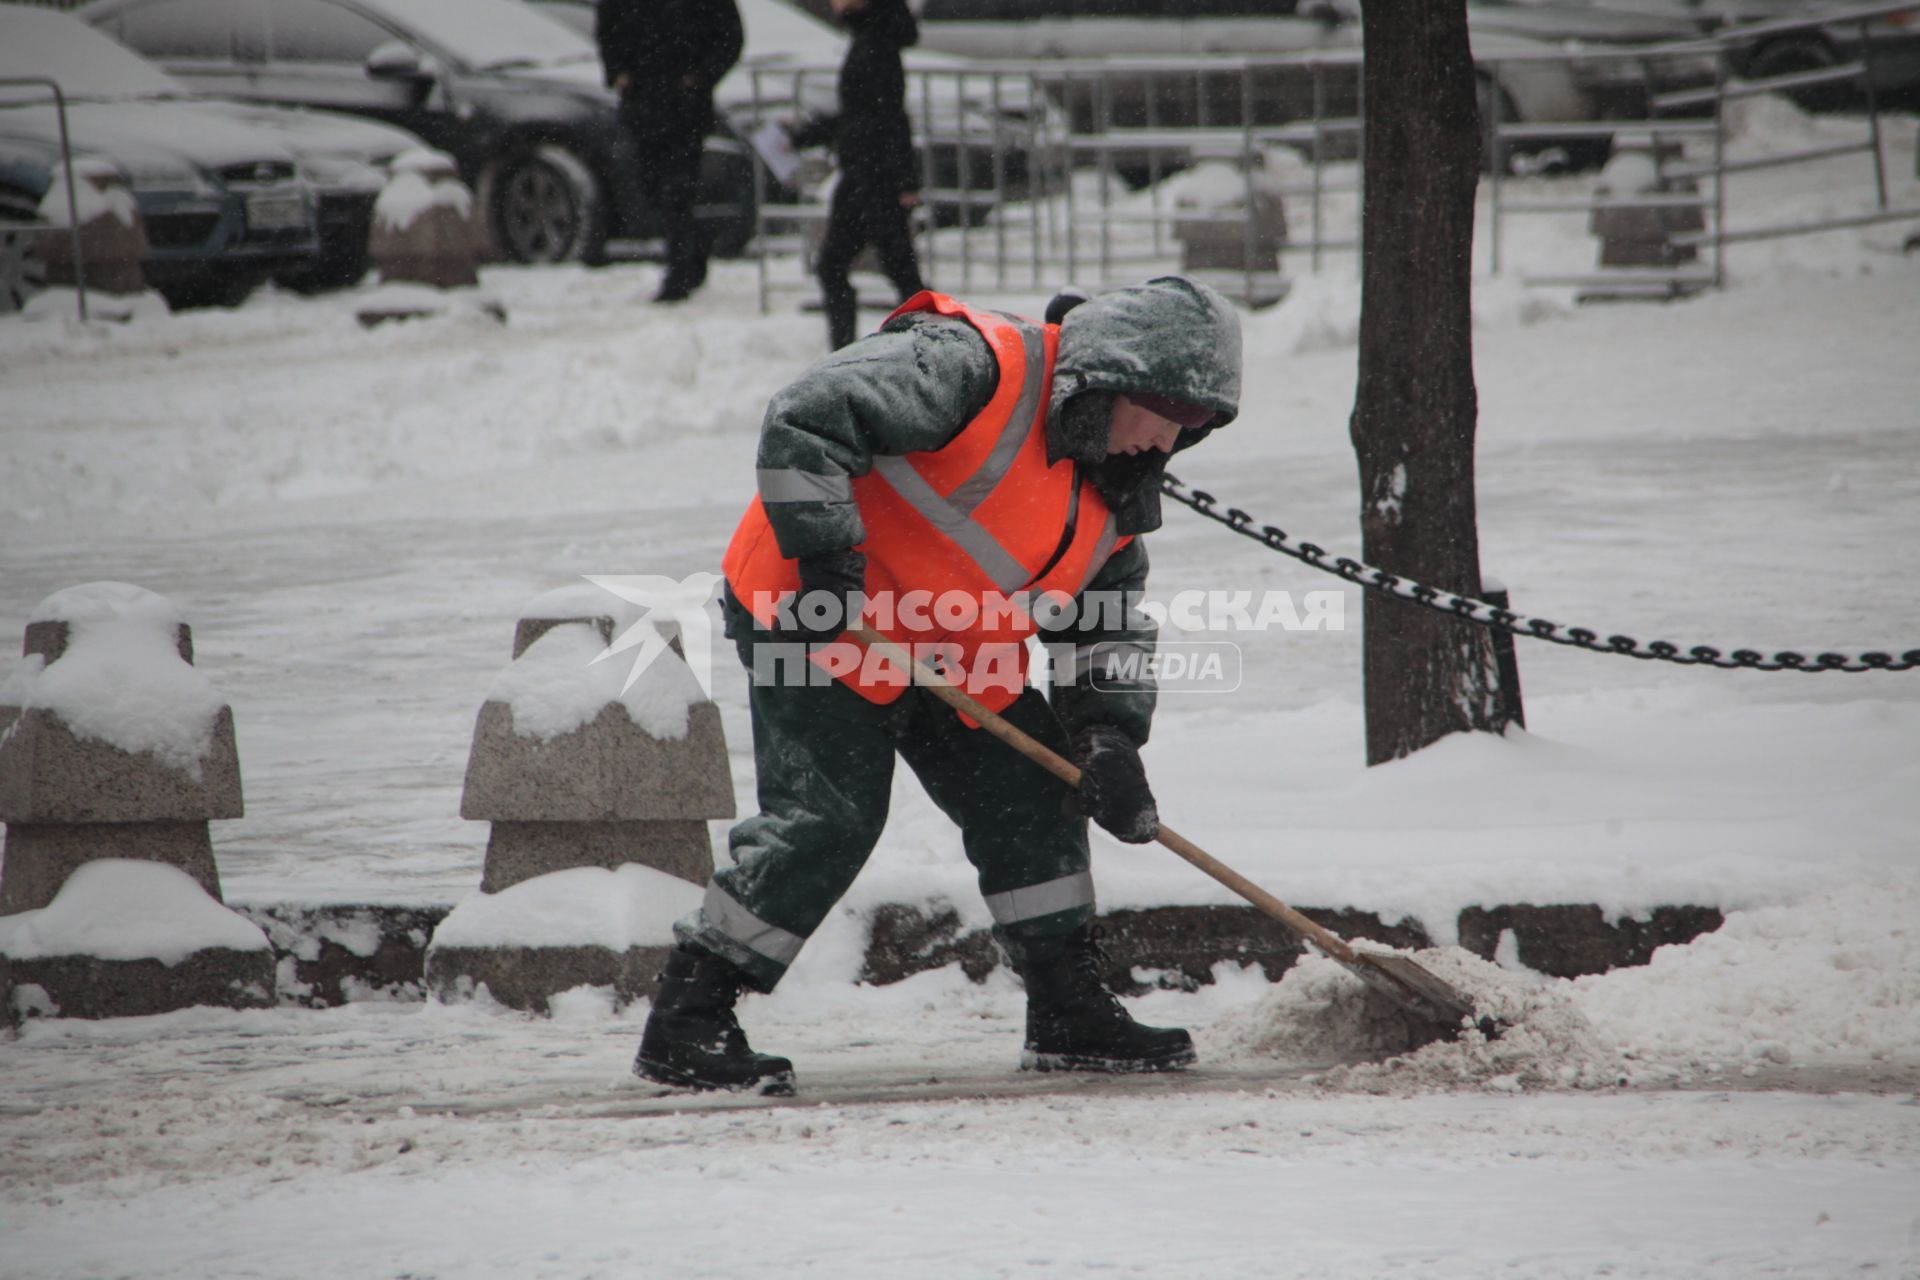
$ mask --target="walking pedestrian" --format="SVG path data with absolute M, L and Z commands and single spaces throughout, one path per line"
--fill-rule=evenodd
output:
M 925 291 L 908 301 L 873 335 L 815 366 L 770 402 L 757 451 L 758 489 L 724 556 L 726 627 L 748 672 L 760 812 L 731 831 L 732 865 L 716 873 L 696 914 L 682 920 L 634 1063 L 638 1075 L 675 1086 L 792 1092 L 791 1062 L 751 1050 L 733 1009 L 744 989 L 770 993 L 873 850 L 886 822 L 895 754 L 905 759 L 935 803 L 959 826 L 999 943 L 1027 987 L 1024 1069 L 1156 1072 L 1194 1061 L 1187 1031 L 1137 1025 L 1103 983 L 1086 820 L 1129 842 L 1152 840 L 1159 824 L 1138 748 L 1147 740 L 1156 693 L 1137 656 L 1152 653 L 1156 628 L 1136 607 L 1148 570 L 1142 535 L 1160 525 L 1159 483 L 1169 453 L 1194 445 L 1236 416 L 1242 354 L 1237 314 L 1207 286 L 1175 275 L 1098 295 L 1067 312 L 1058 325 L 1017 319 Z M 931 642 L 949 677 L 1007 720 L 1074 761 L 1084 773 L 1078 793 L 976 727 L 842 632 L 863 609 L 875 630 L 920 652 Z M 1046 619 L 1054 638 L 1071 642 L 1071 662 L 1057 665 L 1050 700 L 1026 684 L 1026 642 Z
M 715 86 L 740 57 L 744 31 L 735 0 L 597 0 L 596 33 L 606 84 L 619 93 L 622 119 L 634 145 L 640 186 L 661 217 L 666 246 L 666 268 L 654 300 L 665 304 L 684 300 L 706 280 L 712 234 L 697 221 L 696 204 L 704 142 L 714 123 L 712 99 Z
M 917 25 L 904 0 L 831 0 L 833 10 L 853 34 L 838 77 L 839 113 L 811 119 L 790 134 L 797 148 L 830 143 L 837 157 L 838 177 L 815 270 L 822 286 L 831 349 L 837 350 L 855 341 L 857 298 L 848 276 L 855 256 L 869 244 L 875 247 L 883 270 L 903 301 L 924 289 L 912 240 L 910 211 L 919 204 L 920 180 L 913 152 L 900 51 L 917 41 Z

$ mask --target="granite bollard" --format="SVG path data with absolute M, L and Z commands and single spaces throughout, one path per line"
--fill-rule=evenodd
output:
M 1167 183 L 1174 202 L 1174 236 L 1180 241 L 1182 272 L 1226 271 L 1276 276 L 1282 271 L 1281 252 L 1288 242 L 1289 232 L 1279 178 L 1270 169 L 1266 154 L 1205 159 Z M 1252 303 L 1266 306 L 1283 299 L 1288 291 L 1286 281 L 1260 285 Z
M 6 825 L 4 862 L 0 862 L 0 952 L 8 958 L 9 1014 L 21 1012 L 20 990 L 36 988 L 31 1008 L 83 1017 L 152 1013 L 204 1002 L 242 1008 L 271 1001 L 273 959 L 264 933 L 224 906 L 208 821 L 242 816 L 241 784 L 231 709 L 192 664 L 192 635 L 171 601 L 133 585 L 101 581 L 57 592 L 36 607 L 26 629 L 22 659 L 0 687 L 0 818 Z M 103 922 L 120 916 L 134 921 L 109 928 Z
M 1669 175 L 1665 167 L 1682 155 L 1678 144 L 1645 134 L 1616 134 L 1614 154 L 1597 177 L 1594 189 L 1596 206 L 1591 213 L 1589 230 L 1599 239 L 1598 260 L 1601 267 L 1669 267 L 1697 260 L 1698 248 L 1675 241 L 1677 236 L 1705 229 L 1704 210 L 1696 204 L 1607 205 L 1604 200 L 1671 197 L 1681 200 L 1699 195 L 1696 179 Z
M 485 241 L 476 219 L 474 193 L 460 178 L 452 156 L 419 147 L 394 159 L 391 178 L 377 197 L 370 222 L 368 253 L 380 276 L 380 285 L 356 306 L 356 316 L 368 329 L 385 322 L 441 315 L 453 308 L 457 296 L 446 291 L 472 289 L 479 284 L 478 267 Z M 464 308 L 503 321 L 505 313 L 496 300 L 467 294 Z
M 458 905 L 436 931 L 427 958 L 427 984 L 441 998 L 455 997 L 484 983 L 496 1001 L 544 1012 L 548 997 L 577 986 L 611 986 L 620 1003 L 648 995 L 671 942 L 670 920 L 696 906 L 714 867 L 707 821 L 735 815 L 732 785 L 720 715 L 683 658 L 678 636 L 668 637 L 628 686 L 632 658 L 600 662 L 621 621 L 645 628 L 656 624 L 627 615 L 613 596 L 592 588 L 551 592 L 528 605 L 516 629 L 513 660 L 499 675 L 477 718 L 462 798 L 462 817 L 492 824 L 479 895 Z

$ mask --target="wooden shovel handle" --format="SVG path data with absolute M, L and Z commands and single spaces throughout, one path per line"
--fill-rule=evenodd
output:
M 926 688 L 1035 763 L 1077 789 L 1083 775 L 1078 767 L 977 701 L 897 643 L 858 622 L 847 633 L 913 675 L 914 683 Z M 1356 964 L 1356 955 L 1344 940 L 1274 896 L 1163 823 L 1159 826 L 1156 841 L 1344 964 Z

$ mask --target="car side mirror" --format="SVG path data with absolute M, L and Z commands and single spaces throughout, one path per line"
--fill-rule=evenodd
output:
M 412 80 L 430 80 L 434 74 L 429 63 L 418 49 L 401 41 L 389 41 L 378 46 L 369 54 L 364 65 L 366 74 L 377 79 Z

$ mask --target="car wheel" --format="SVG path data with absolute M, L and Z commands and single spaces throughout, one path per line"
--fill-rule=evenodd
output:
M 1748 63 L 1748 78 L 1762 80 L 1786 75 L 1827 69 L 1838 64 L 1839 58 L 1833 48 L 1821 40 L 1801 38 L 1775 41 L 1757 50 Z M 1787 96 L 1806 111 L 1830 111 L 1846 107 L 1853 95 L 1852 85 L 1846 82 L 1835 82 L 1787 91 Z
M 509 155 L 493 164 L 483 181 L 491 236 L 498 257 L 509 261 L 535 263 L 598 259 L 603 252 L 606 233 L 601 183 L 574 154 L 558 146 L 543 145 Z
M 0 222 L 0 314 L 15 314 L 23 310 L 31 298 L 46 289 L 46 269 L 38 254 L 38 231 L 19 229 Z

